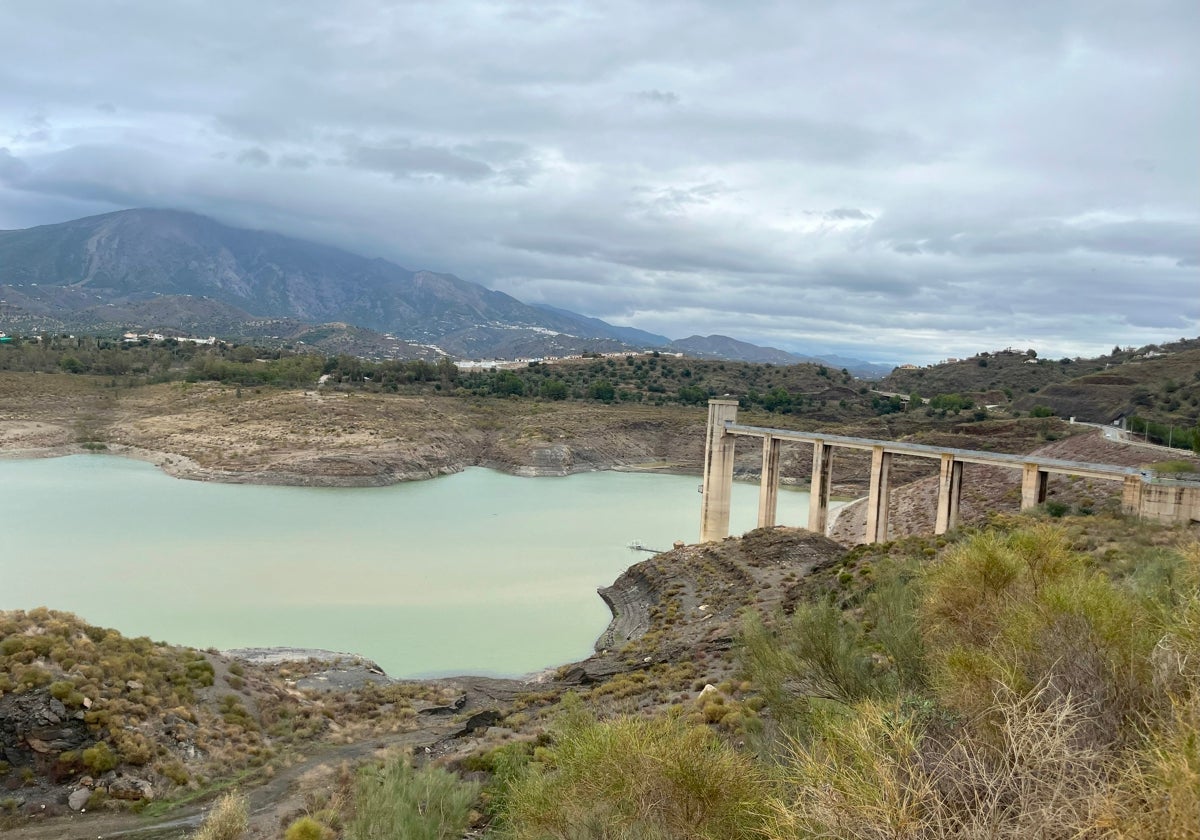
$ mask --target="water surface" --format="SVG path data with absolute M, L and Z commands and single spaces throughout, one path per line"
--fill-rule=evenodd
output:
M 697 477 L 615 472 L 588 473 L 559 478 L 523 478 L 475 468 L 453 476 L 383 488 L 300 488 L 206 483 L 173 479 L 149 464 L 112 456 L 82 455 L 46 460 L 0 461 L 0 610 L 43 606 L 75 612 L 89 622 L 156 639 L 202 647 L 301 646 L 356 652 L 375 660 L 394 676 L 476 673 L 518 675 L 584 657 L 610 617 L 595 589 L 609 584 L 629 565 L 651 555 L 627 548 L 632 541 L 667 550 L 674 540 L 696 541 L 700 503 Z M 754 527 L 758 486 L 738 484 L 733 495 L 733 533 Z M 799 524 L 807 519 L 807 493 L 782 489 L 780 495 L 780 522 Z

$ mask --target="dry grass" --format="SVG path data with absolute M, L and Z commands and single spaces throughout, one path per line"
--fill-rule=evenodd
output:
M 194 836 L 194 840 L 239 840 L 245 835 L 248 825 L 248 807 L 246 797 L 239 793 L 230 793 L 220 798 L 210 811 L 200 828 Z
M 975 726 L 963 726 L 947 737 L 927 733 L 919 718 L 899 705 L 872 701 L 856 705 L 849 714 L 828 719 L 822 733 L 809 742 L 794 742 L 790 762 L 784 765 L 783 780 L 791 795 L 774 800 L 769 838 L 819 837 L 852 840 L 942 840 L 946 838 L 986 838 L 1008 840 L 1072 838 L 1086 836 L 1097 827 L 1112 773 L 1112 757 L 1086 746 L 1080 736 L 1088 721 L 1085 709 L 1068 698 L 1055 697 L 1043 686 L 1021 697 L 1000 689 L 989 710 L 989 719 L 999 720 L 999 738 L 980 736 Z

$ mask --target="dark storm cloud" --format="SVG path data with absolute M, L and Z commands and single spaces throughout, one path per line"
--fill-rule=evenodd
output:
M 1200 7 L 1186 0 L 1065 0 L 1051 4 L 847 2 L 827 5 L 633 2 L 325 3 L 89 3 L 78 0 L 0 5 L 0 224 L 15 227 L 137 205 L 174 206 L 212 214 L 228 222 L 318 239 L 415 267 L 450 271 L 529 300 L 563 306 L 675 336 L 713 331 L 793 349 L 828 349 L 873 358 L 926 360 L 1012 344 L 1064 356 L 1200 333 L 1199 108 Z

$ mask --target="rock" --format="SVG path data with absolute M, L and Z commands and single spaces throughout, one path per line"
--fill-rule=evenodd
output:
M 138 681 L 134 680 L 128 680 L 126 683 L 126 688 L 130 691 L 141 691 L 144 687 L 142 683 Z
M 148 801 L 153 799 L 153 787 L 148 781 L 128 776 L 124 776 L 111 782 L 108 786 L 108 794 L 116 799 L 131 800 L 144 800 Z
M 77 811 L 81 811 L 85 806 L 92 794 L 92 791 L 86 788 L 80 788 L 73 791 L 69 796 L 67 802 L 70 809 Z
M 568 685 L 583 685 L 590 684 L 593 680 L 584 667 L 580 665 L 572 665 L 562 676 L 561 683 Z
M 699 694 L 697 700 L 703 700 L 710 695 L 720 694 L 719 690 L 713 684 L 706 684 Z
M 427 715 L 449 715 L 461 710 L 467 701 L 467 697 L 464 693 L 449 704 L 434 704 L 427 701 L 414 701 L 412 705 L 413 709 L 420 714 Z
M 488 709 L 475 713 L 468 718 L 464 725 L 463 732 L 464 734 L 473 732 L 479 729 L 485 729 L 494 725 L 499 722 L 501 718 L 501 714 L 495 710 Z

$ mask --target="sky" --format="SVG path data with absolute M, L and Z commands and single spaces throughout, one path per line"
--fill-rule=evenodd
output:
M 1200 335 L 1200 4 L 1192 0 L 1048 0 L 1044 2 L 667 0 L 570 2 L 114 0 L 0 0 L 0 229 L 22 228 L 132 207 L 167 207 L 201 212 L 231 224 L 313 239 L 417 269 L 448 272 L 534 303 L 546 303 L 673 337 L 715 333 L 804 353 L 839 353 L 876 361 L 923 363 L 1011 346 L 1059 358 Z

